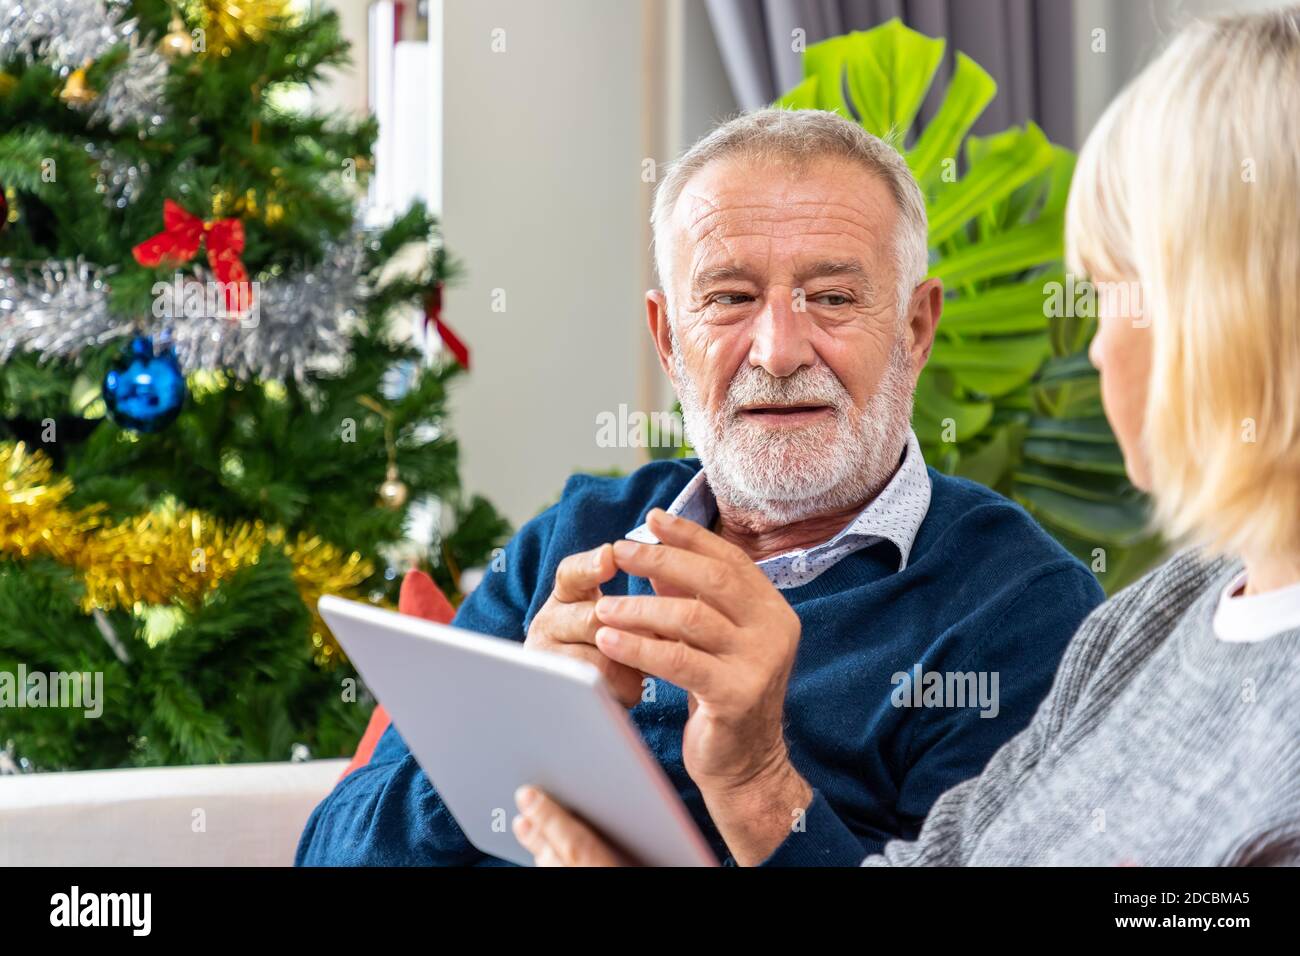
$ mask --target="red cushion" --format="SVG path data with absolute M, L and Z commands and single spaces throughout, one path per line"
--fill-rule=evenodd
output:
M 399 599 L 399 612 L 413 616 L 442 623 L 450 622 L 455 613 L 455 609 L 430 577 L 422 571 L 413 569 L 406 574 L 402 583 Z M 340 779 L 368 763 L 379 740 L 390 724 L 390 719 L 382 705 L 377 705 L 364 734 L 352 759 Z

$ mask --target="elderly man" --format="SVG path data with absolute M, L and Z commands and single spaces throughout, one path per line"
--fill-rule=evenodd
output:
M 891 838 L 913 838 L 937 796 L 978 772 L 1001 745 L 1024 727 L 1049 687 L 1063 648 L 1103 594 L 1091 575 L 1017 507 L 989 490 L 927 469 L 910 426 L 912 390 L 930 351 L 942 304 L 941 284 L 927 278 L 926 216 L 920 190 L 897 152 L 852 123 L 827 112 L 762 110 L 743 115 L 710 133 L 675 163 L 657 191 L 653 224 L 662 290 L 647 293 L 647 320 L 663 366 L 677 392 L 699 461 L 655 462 L 622 479 L 573 477 L 559 503 L 526 525 L 508 547 L 503 569 L 489 574 L 461 608 L 454 624 L 593 662 L 603 672 L 721 860 L 733 864 L 856 864 Z M 464 836 L 394 729 L 389 729 L 368 765 L 345 778 L 315 811 L 301 840 L 297 861 L 308 864 L 466 864 L 489 862 Z M 942 689 L 976 684 L 993 699 L 949 700 Z M 541 846 L 520 819 L 515 832 L 526 845 Z

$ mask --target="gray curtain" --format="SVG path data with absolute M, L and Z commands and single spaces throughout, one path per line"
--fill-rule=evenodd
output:
M 1068 146 L 1075 146 L 1073 3 L 1056 0 L 706 0 L 722 58 L 739 105 L 746 110 L 769 103 L 802 79 L 801 55 L 791 49 L 792 30 L 803 28 L 808 44 L 854 30 L 864 30 L 897 16 L 910 27 L 928 35 L 947 38 L 947 52 L 919 117 L 926 122 L 937 108 L 957 50 L 965 53 L 987 70 L 998 83 L 998 92 L 975 126 L 975 133 L 988 134 L 1031 119 L 1041 125 L 1052 141 Z

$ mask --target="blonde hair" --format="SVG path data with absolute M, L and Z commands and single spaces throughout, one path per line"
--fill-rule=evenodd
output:
M 1154 523 L 1171 539 L 1201 546 L 1212 553 L 1288 555 L 1300 550 L 1300 183 L 1300 7 L 1198 22 L 1186 27 L 1110 106 L 1081 150 L 1067 210 L 1067 257 L 1071 271 L 1137 281 L 1154 341 L 1142 440 L 1155 504 Z

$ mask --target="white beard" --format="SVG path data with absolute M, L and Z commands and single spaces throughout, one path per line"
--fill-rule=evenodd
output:
M 909 355 L 900 337 L 891 352 L 889 363 L 876 392 L 860 412 L 837 377 L 824 365 L 801 368 L 789 377 L 779 379 L 756 367 L 744 363 L 734 377 L 722 408 L 712 416 L 705 410 L 694 381 L 686 372 L 679 349 L 674 341 L 674 371 L 686 434 L 701 460 L 711 489 L 719 501 L 769 523 L 784 524 L 865 502 L 885 487 L 899 463 L 909 433 L 913 399 Z M 768 429 L 737 414 L 742 406 L 809 403 L 829 405 L 835 412 L 832 418 L 800 428 Z

